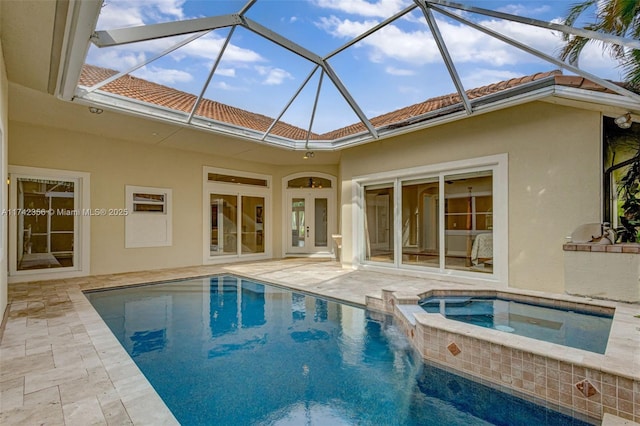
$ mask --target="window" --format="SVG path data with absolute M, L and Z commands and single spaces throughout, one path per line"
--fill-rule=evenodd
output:
M 332 188 L 332 182 L 330 179 L 318 176 L 303 176 L 291 179 L 287 181 L 287 188 L 290 189 L 323 189 Z
M 208 181 L 213 182 L 231 183 L 235 184 L 256 186 L 263 187 L 268 187 L 268 180 L 254 177 L 233 174 L 215 173 L 208 173 Z
M 89 207 L 89 177 L 88 173 L 10 166 L 10 207 L 8 211 L 10 230 L 10 274 L 17 277 L 45 273 L 55 273 L 61 276 L 76 276 L 89 274 L 89 219 L 92 213 Z
M 172 246 L 172 213 L 171 204 L 172 190 L 168 188 L 145 187 L 126 185 L 126 209 L 122 212 L 125 217 L 125 248 L 132 248 Z
M 507 200 L 506 167 L 506 154 L 476 159 L 355 178 L 362 202 L 360 252 L 364 264 L 419 270 L 441 274 L 455 274 L 478 277 L 482 275 L 495 279 L 506 279 L 506 240 L 507 204 L 499 200 Z M 368 182 L 381 180 L 381 176 L 388 176 L 386 183 Z
M 145 193 L 133 193 L 133 212 L 159 213 L 163 214 L 166 213 L 166 204 L 167 198 L 165 193 L 158 194 L 158 193 L 153 194 Z
M 219 259 L 227 261 L 232 256 L 240 258 L 249 256 L 258 257 L 265 257 L 269 255 L 267 241 L 270 234 L 270 219 L 269 215 L 270 197 L 270 177 L 256 174 L 205 167 L 204 172 L 205 178 L 204 193 L 206 210 L 204 216 L 206 232 L 205 236 L 204 263 L 210 263 L 215 262 Z

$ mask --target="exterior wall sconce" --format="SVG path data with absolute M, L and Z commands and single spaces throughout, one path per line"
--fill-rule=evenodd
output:
M 617 126 L 623 129 L 627 129 L 631 127 L 632 123 L 631 116 L 630 112 L 616 118 L 615 119 L 614 121 Z
M 308 151 L 304 154 L 303 159 L 307 160 L 305 159 L 313 158 L 315 155 L 316 154 L 312 151 Z
M 104 110 L 96 107 L 89 107 L 89 112 L 95 114 L 101 114 L 103 111 Z

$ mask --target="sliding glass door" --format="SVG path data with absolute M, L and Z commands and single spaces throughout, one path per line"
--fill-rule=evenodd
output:
M 481 172 L 467 173 L 445 176 L 445 206 L 444 210 L 445 218 L 445 269 L 470 270 L 477 272 L 491 273 L 493 269 L 493 195 L 492 190 L 493 182 L 491 170 Z
M 388 263 L 395 263 L 394 240 L 394 187 L 392 183 L 386 183 L 384 184 L 370 185 L 365 187 L 364 203 L 365 207 L 364 222 L 365 252 L 365 259 L 369 261 Z
M 506 199 L 507 184 L 496 184 L 496 170 L 503 177 L 506 171 L 495 163 L 486 166 L 458 167 L 450 171 L 445 168 L 432 172 L 426 166 L 424 174 L 417 173 L 412 168 L 410 176 L 403 176 L 399 172 L 397 177 L 385 183 L 360 182 L 362 210 L 361 229 L 362 235 L 361 258 L 364 263 L 387 265 L 395 268 L 416 269 L 423 268 L 434 272 L 448 274 L 460 272 L 464 275 L 469 273 L 495 275 L 496 262 L 495 245 L 495 228 L 503 223 L 497 218 L 506 218 L 506 206 L 497 204 L 498 199 Z M 497 247 L 506 247 L 506 230 L 502 229 L 499 234 L 502 241 Z M 497 187 L 500 191 L 497 199 L 495 193 Z
M 416 179 L 402 182 L 402 264 L 417 265 L 439 268 L 440 264 L 439 220 L 439 190 L 440 186 L 438 177 L 428 177 L 430 178 Z

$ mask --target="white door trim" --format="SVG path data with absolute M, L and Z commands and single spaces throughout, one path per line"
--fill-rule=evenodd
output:
M 318 172 L 301 172 L 289 175 L 282 178 L 282 257 L 295 256 L 305 256 L 334 257 L 334 245 L 331 235 L 336 233 L 337 227 L 337 208 L 336 204 L 337 194 L 337 178 L 329 174 Z M 316 198 L 327 198 L 328 202 L 327 222 L 328 234 L 327 251 L 312 249 L 314 250 L 292 252 L 289 248 L 290 239 L 292 231 L 291 226 L 290 206 L 292 198 L 304 198 L 308 200 L 312 200 Z M 288 188 L 288 181 L 302 177 L 315 177 L 327 179 L 331 182 L 331 188 Z

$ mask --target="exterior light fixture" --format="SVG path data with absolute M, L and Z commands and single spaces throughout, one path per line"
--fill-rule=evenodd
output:
M 617 126 L 623 129 L 627 129 L 631 127 L 632 123 L 631 116 L 630 112 L 616 118 L 615 119 L 614 121 Z
M 96 107 L 89 107 L 89 112 L 95 114 L 101 114 L 103 111 L 104 110 Z
M 313 158 L 315 155 L 316 154 L 312 151 L 308 151 L 304 154 L 303 159 L 307 160 L 305 159 Z

